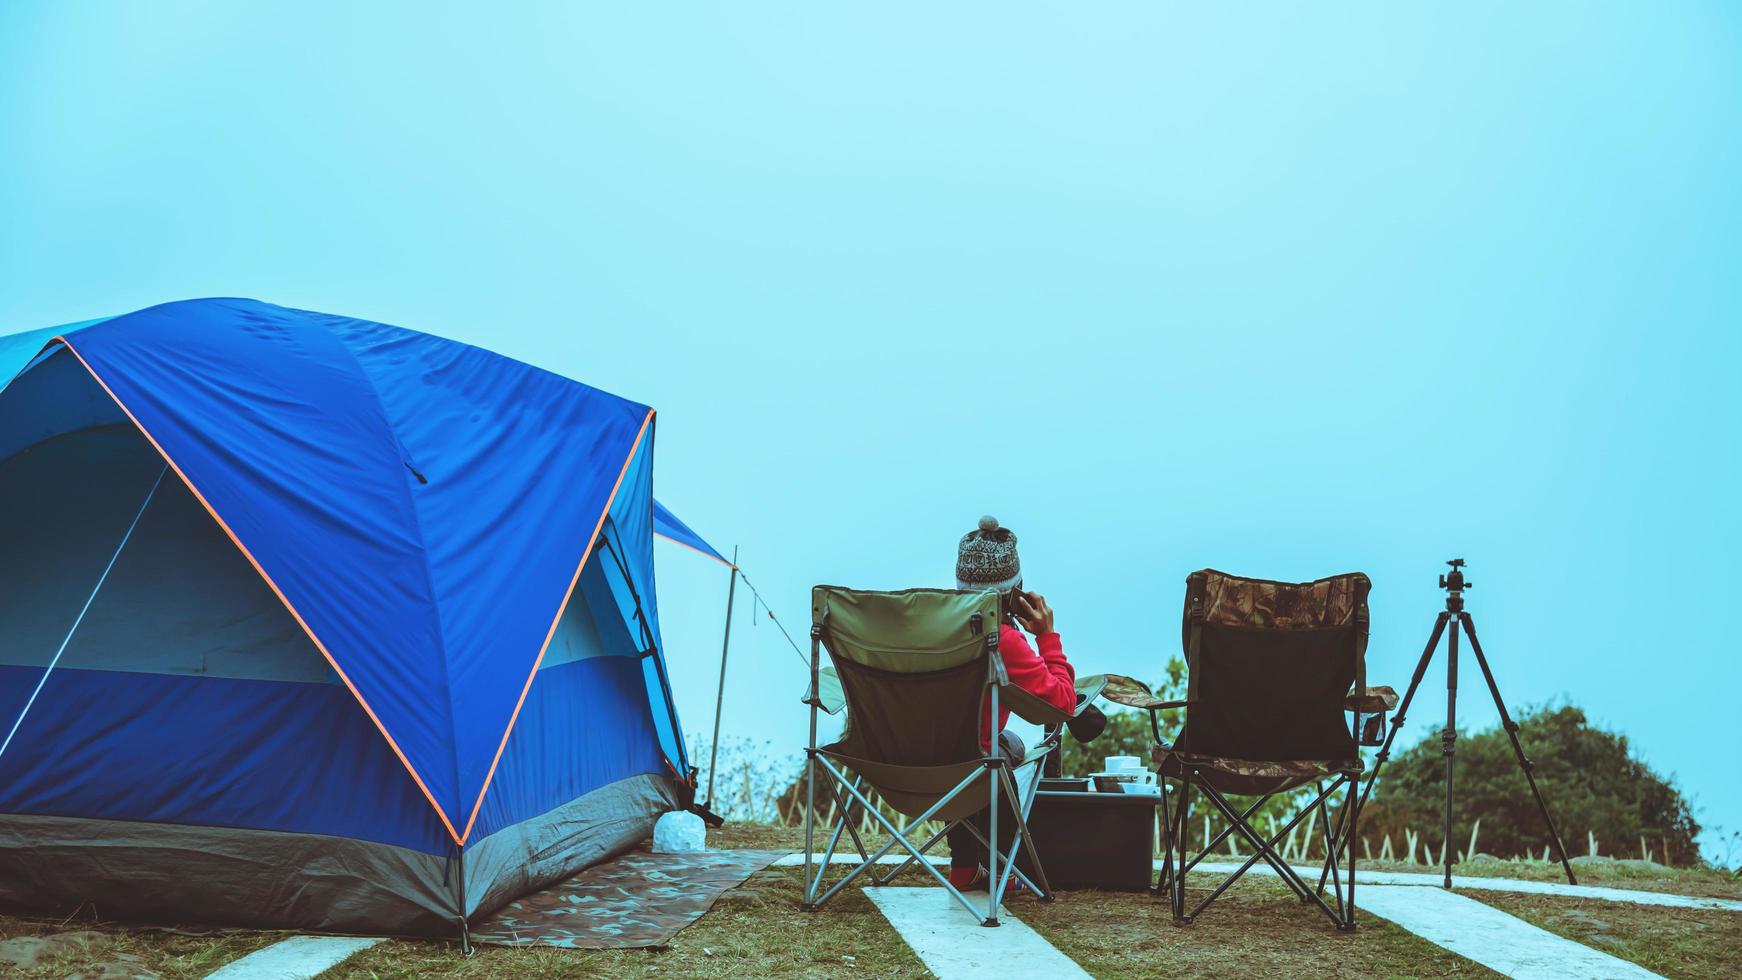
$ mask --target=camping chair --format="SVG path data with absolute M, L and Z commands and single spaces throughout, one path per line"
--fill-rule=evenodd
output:
M 1013 874 L 1043 900 L 1053 897 L 1025 824 L 1047 755 L 1059 747 L 1058 727 L 1073 717 L 1010 683 L 999 650 L 1000 609 L 998 593 L 924 589 L 879 593 L 818 585 L 813 591 L 809 738 L 806 766 L 804 909 L 815 910 L 869 870 L 871 884 L 882 885 L 915 864 L 929 873 L 985 926 L 998 926 L 997 909 Z M 979 909 L 926 859 L 926 852 L 958 825 L 968 827 L 987 848 L 989 882 L 987 904 Z M 1048 735 L 1014 764 L 1000 754 L 997 721 L 1001 703 L 1031 723 L 1049 726 Z M 861 861 L 825 891 L 821 885 L 845 830 Z M 817 746 L 818 711 L 847 710 L 844 732 L 833 744 Z M 833 797 L 835 814 L 819 861 L 815 847 L 819 786 Z M 871 853 L 856 828 L 862 811 L 891 837 Z M 879 860 L 899 846 L 908 859 L 880 878 L 874 869 Z M 985 732 L 994 748 L 989 755 L 980 748 L 982 702 L 989 696 L 992 708 Z M 1001 819 L 1015 821 L 1008 851 L 1000 853 L 998 826 Z M 882 813 L 872 796 L 911 819 L 900 828 Z M 1018 847 L 1027 854 L 1033 878 L 1014 867 Z M 987 835 L 968 818 L 989 808 Z M 913 836 L 935 819 L 945 827 L 923 839 Z M 1079 700 L 1078 712 L 1095 698 L 1092 690 Z M 819 662 L 823 649 L 829 654 L 830 667 Z
M 1259 860 L 1264 860 L 1303 902 L 1316 904 L 1342 932 L 1355 930 L 1355 837 L 1359 814 L 1357 786 L 1362 769 L 1358 743 L 1377 744 L 1384 714 L 1398 703 L 1391 687 L 1367 688 L 1365 667 L 1370 579 L 1357 572 L 1300 584 L 1240 578 L 1209 569 L 1188 576 L 1182 635 L 1187 661 L 1187 697 L 1184 702 L 1150 701 L 1161 777 L 1181 783 L 1169 825 L 1167 847 L 1156 890 L 1169 896 L 1176 924 L 1188 924 Z M 1235 833 L 1255 851 L 1190 912 L 1185 909 L 1186 873 Z M 1316 814 L 1327 856 L 1316 887 L 1308 885 L 1275 848 L 1309 816 Z M 1229 824 L 1189 860 L 1186 845 L 1192 790 L 1196 789 Z M 1308 786 L 1308 803 L 1266 838 L 1249 822 L 1269 798 Z M 1172 745 L 1161 739 L 1156 716 L 1169 707 L 1184 707 L 1185 721 Z M 1239 809 L 1227 800 L 1228 793 L 1258 797 L 1254 803 Z M 1327 814 L 1327 801 L 1341 788 L 1344 796 L 1334 819 Z M 1331 883 L 1335 910 L 1322 898 L 1327 879 Z M 1338 856 L 1347 847 L 1346 877 Z M 1109 698 L 1128 704 L 1128 697 L 1109 692 Z

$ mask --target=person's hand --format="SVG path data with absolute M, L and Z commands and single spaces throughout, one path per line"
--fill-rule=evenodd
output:
M 1027 631 L 1036 636 L 1054 632 L 1054 613 L 1041 594 L 1029 592 L 1017 592 L 1014 613 Z

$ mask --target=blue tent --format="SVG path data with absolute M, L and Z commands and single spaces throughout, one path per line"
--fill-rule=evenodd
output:
M 485 350 L 393 326 L 237 299 L 184 301 L 0 341 L 0 535 L 0 904 L 54 914 L 92 902 L 102 914 L 308 929 L 439 934 L 636 843 L 659 813 L 689 804 L 688 768 L 665 673 L 652 574 L 654 410 Z

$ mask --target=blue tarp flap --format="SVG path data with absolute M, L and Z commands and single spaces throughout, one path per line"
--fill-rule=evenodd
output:
M 662 504 L 655 500 L 654 505 L 653 528 L 655 534 L 698 551 L 730 566 L 730 562 Z
M 371 715 L 455 836 L 463 839 L 565 598 L 618 490 L 651 495 L 647 483 L 622 480 L 636 446 L 651 436 L 651 409 L 475 347 L 390 326 L 233 299 L 174 302 L 97 323 L 69 338 L 69 345 L 160 450 L 267 579 Z

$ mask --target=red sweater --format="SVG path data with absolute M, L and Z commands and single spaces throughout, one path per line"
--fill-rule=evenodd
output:
M 1001 624 L 999 648 L 1011 683 L 1066 712 L 1074 710 L 1077 698 L 1074 667 L 1066 660 L 1058 632 L 1048 632 L 1037 637 L 1039 654 L 1030 646 L 1022 631 L 1007 624 Z M 986 722 L 990 706 L 989 693 L 979 715 L 980 742 L 983 751 L 991 751 Z M 1002 731 L 1011 711 L 1001 701 L 997 728 Z

